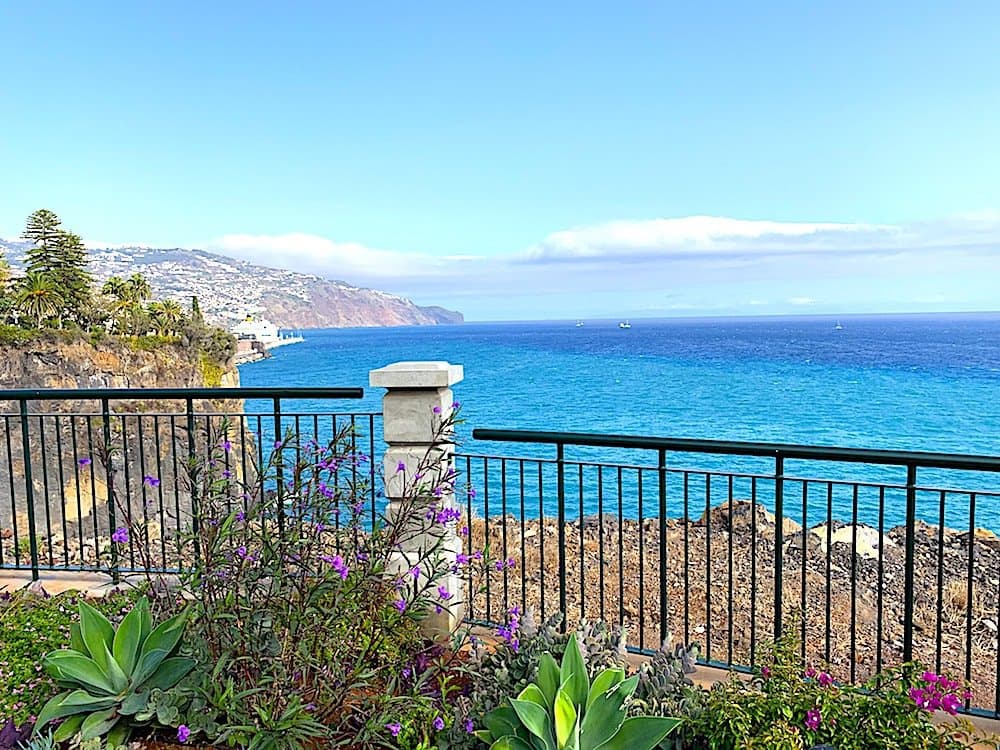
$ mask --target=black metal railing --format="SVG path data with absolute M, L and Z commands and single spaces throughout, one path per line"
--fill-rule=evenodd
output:
M 166 389 L 41 389 L 0 391 L 0 569 L 30 570 L 33 580 L 46 570 L 107 571 L 116 581 L 121 575 L 145 571 L 174 573 L 190 558 L 184 540 L 194 518 L 198 497 L 188 472 L 195 460 L 208 461 L 215 450 L 223 474 L 251 486 L 268 462 L 275 443 L 291 432 L 296 438 L 297 454 L 310 439 L 323 444 L 339 433 L 350 434 L 351 450 L 366 461 L 350 465 L 356 483 L 360 472 L 374 510 L 376 498 L 374 453 L 381 425 L 376 412 L 337 412 L 322 406 L 328 402 L 363 398 L 361 388 L 174 388 Z M 142 539 L 131 536 L 126 544 L 111 544 L 110 535 L 123 524 L 143 529 Z
M 827 665 L 839 680 L 858 682 L 893 664 L 918 660 L 930 668 L 963 677 L 975 685 L 965 710 L 1000 717 L 1000 653 L 996 635 L 1000 616 L 1000 538 L 978 526 L 1000 527 L 1000 457 L 594 434 L 475 429 L 474 440 L 554 445 L 554 457 L 460 454 L 459 466 L 475 489 L 464 503 L 471 518 L 470 549 L 486 544 L 495 558 L 514 558 L 521 566 L 492 568 L 482 593 L 471 604 L 469 617 L 478 622 L 501 622 L 509 606 L 531 607 L 541 616 L 563 611 L 569 620 L 605 618 L 627 626 L 633 650 L 649 652 L 666 639 L 701 642 L 703 662 L 744 669 L 760 662 L 762 645 L 785 631 L 792 616 L 800 633 L 802 661 Z

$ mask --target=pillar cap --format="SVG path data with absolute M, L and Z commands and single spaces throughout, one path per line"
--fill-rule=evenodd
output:
M 463 380 L 464 376 L 463 366 L 441 361 L 406 361 L 394 363 L 369 372 L 369 384 L 372 387 L 414 389 L 448 387 Z

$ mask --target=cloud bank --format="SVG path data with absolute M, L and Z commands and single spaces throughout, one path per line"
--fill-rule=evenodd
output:
M 911 304 L 936 304 L 953 309 L 981 309 L 991 299 L 982 279 L 1000 274 L 1000 212 L 987 212 L 934 221 L 892 225 L 763 221 L 707 216 L 615 221 L 553 232 L 534 245 L 502 255 L 439 256 L 379 248 L 307 234 L 259 235 L 231 234 L 207 243 L 207 249 L 261 264 L 288 268 L 405 294 L 423 302 L 453 304 L 475 318 L 532 318 L 562 313 L 566 316 L 680 310 L 776 312 L 829 309 L 835 313 Z M 661 303 L 665 290 L 673 291 L 670 303 Z M 986 308 L 1000 308 L 999 298 Z

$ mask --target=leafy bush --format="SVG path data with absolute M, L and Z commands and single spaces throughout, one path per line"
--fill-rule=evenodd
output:
M 423 617 L 454 607 L 456 597 L 441 582 L 482 568 L 484 555 L 462 560 L 446 548 L 446 530 L 454 531 L 459 516 L 447 500 L 455 490 L 455 472 L 444 470 L 441 453 L 429 453 L 406 481 L 405 498 L 393 504 L 391 520 L 384 511 L 373 514 L 369 488 L 357 479 L 367 475 L 368 456 L 355 452 L 353 435 L 346 426 L 327 446 L 298 442 L 290 433 L 278 442 L 256 480 L 242 482 L 227 467 L 231 458 L 227 424 L 206 437 L 207 458 L 188 467 L 186 482 L 199 502 L 186 549 L 197 550 L 191 565 L 181 576 L 181 588 L 192 609 L 189 630 L 191 649 L 200 666 L 182 685 L 149 698 L 160 720 L 212 741 L 256 750 L 350 743 L 367 746 L 426 747 L 449 722 L 442 707 L 455 688 L 446 677 L 455 652 L 427 641 L 419 630 Z M 453 417 L 438 425 L 443 440 L 450 434 Z M 416 539 L 432 540 L 417 548 Z
M 931 709 L 940 707 L 954 712 L 963 701 L 959 684 L 911 664 L 892 669 L 857 687 L 836 685 L 828 673 L 809 668 L 804 671 L 799 667 L 797 628 L 793 628 L 773 646 L 773 662 L 763 667 L 749 683 L 734 675 L 729 681 L 717 685 L 707 692 L 703 710 L 686 718 L 683 734 L 688 747 L 728 750 L 756 748 L 801 750 L 828 743 L 839 750 L 866 750 L 880 746 L 904 750 L 954 749 L 971 747 L 973 740 L 963 740 L 961 735 L 972 736 L 960 722 L 942 729 L 931 722 Z
M 117 629 L 97 610 L 82 600 L 78 604 L 79 622 L 70 626 L 70 648 L 53 651 L 42 661 L 45 669 L 65 691 L 49 700 L 37 717 L 36 732 L 55 719 L 64 719 L 53 735 L 57 741 L 66 740 L 79 734 L 80 741 L 106 737 L 109 744 L 122 745 L 134 726 L 147 724 L 157 716 L 146 706 L 152 689 L 170 689 L 196 665 L 192 659 L 175 655 L 184 631 L 185 614 L 179 614 L 154 627 L 147 599 L 142 596 Z
M 549 750 L 652 750 L 677 726 L 678 720 L 664 717 L 636 716 L 627 718 L 627 704 L 640 680 L 637 675 L 626 679 L 624 669 L 610 668 L 601 671 L 591 682 L 583 655 L 574 633 L 569 639 L 560 664 L 547 652 L 539 660 L 537 680 L 483 718 L 485 729 L 475 731 L 476 737 L 492 747 L 513 750 L 530 750 L 535 747 Z
M 671 648 L 669 637 L 658 652 L 640 665 L 638 672 L 639 682 L 629 709 L 631 715 L 678 716 L 689 718 L 699 715 L 703 709 L 705 691 L 695 686 L 688 676 L 696 671 L 695 663 L 700 650 L 697 645 L 684 646 L 678 643 Z M 684 747 L 683 732 L 675 732 L 660 745 L 664 748 L 672 747 L 678 750 Z
M 78 620 L 78 595 L 73 592 L 52 596 L 22 590 L 7 594 L 0 594 L 0 660 L 0 684 L 6 688 L 0 692 L 0 722 L 10 720 L 18 724 L 28 721 L 56 691 L 55 683 L 42 669 L 41 663 L 45 654 L 62 646 L 69 640 L 71 625 Z M 132 590 L 112 592 L 102 599 L 94 600 L 92 604 L 113 622 L 119 622 L 135 600 L 137 594 Z

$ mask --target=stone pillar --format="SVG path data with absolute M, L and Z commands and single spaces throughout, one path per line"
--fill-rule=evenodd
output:
M 438 436 L 440 424 L 451 412 L 454 401 L 451 386 L 461 381 L 464 375 L 462 366 L 440 361 L 398 362 L 370 372 L 369 386 L 388 389 L 383 400 L 383 433 L 387 445 L 383 463 L 387 507 L 386 514 L 390 522 L 398 512 L 407 487 L 411 487 L 419 465 L 430 454 L 436 455 L 436 470 L 443 475 L 453 468 L 454 445 Z M 400 575 L 411 569 L 423 550 L 440 542 L 447 557 L 452 560 L 462 549 L 462 540 L 450 524 L 445 531 L 420 534 L 408 539 L 392 564 L 390 574 Z M 466 594 L 462 576 L 449 572 L 435 581 L 434 586 L 443 586 L 454 595 L 440 613 L 428 612 L 424 630 L 430 635 L 450 634 L 463 618 Z M 453 493 L 447 492 L 433 499 L 435 504 L 454 507 L 455 501 Z M 427 476 L 423 480 L 432 483 L 434 478 Z

